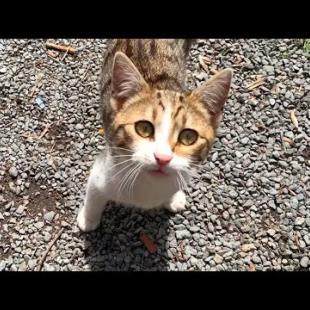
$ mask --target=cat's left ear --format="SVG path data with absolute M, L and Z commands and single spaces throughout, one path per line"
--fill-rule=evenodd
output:
M 122 103 L 131 97 L 135 95 L 141 91 L 145 87 L 147 87 L 147 84 L 138 70 L 129 58 L 125 54 L 121 52 L 117 52 L 115 55 L 112 70 L 112 98 L 118 102 L 118 103 Z
M 231 84 L 233 71 L 230 69 L 224 69 L 215 75 L 203 85 L 198 88 L 192 92 L 191 97 L 197 99 L 206 107 L 210 114 L 215 127 L 217 127 L 222 119 L 224 105 L 228 96 Z

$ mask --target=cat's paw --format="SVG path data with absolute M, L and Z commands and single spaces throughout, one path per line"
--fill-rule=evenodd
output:
M 79 212 L 77 219 L 77 224 L 81 231 L 85 232 L 89 232 L 95 230 L 100 224 L 101 220 L 100 216 L 99 218 L 90 220 L 85 215 L 85 211 L 83 207 Z
M 184 210 L 186 207 L 186 196 L 184 192 L 182 191 L 178 191 L 172 198 L 170 204 L 168 205 L 168 209 L 173 212 L 176 212 Z

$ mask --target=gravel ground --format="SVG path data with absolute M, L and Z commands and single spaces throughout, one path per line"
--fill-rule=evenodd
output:
M 100 124 L 97 83 L 106 40 L 55 40 L 81 49 L 76 56 L 47 52 L 43 40 L 0 40 L 0 270 L 37 270 L 41 259 L 53 239 L 61 229 L 61 234 L 47 254 L 42 270 L 289 270 L 310 270 L 310 202 L 309 198 L 310 156 L 310 69 L 309 60 L 296 40 L 199 40 L 192 50 L 189 70 L 193 73 L 190 85 L 197 85 L 212 75 L 212 70 L 232 66 L 235 70 L 234 83 L 218 139 L 209 157 L 209 161 L 190 184 L 187 210 L 175 215 L 166 210 L 144 212 L 122 207 L 107 207 L 99 230 L 88 234 L 80 234 L 75 219 L 83 198 L 87 177 L 94 158 L 104 146 L 104 139 L 99 133 Z M 158 248 L 156 253 L 149 253 L 140 239 L 141 231 L 150 236 Z M 199 67 L 198 55 L 208 56 L 210 73 Z M 264 83 L 251 90 L 246 87 L 260 76 L 264 76 Z M 295 129 L 289 114 L 293 109 L 300 125 Z

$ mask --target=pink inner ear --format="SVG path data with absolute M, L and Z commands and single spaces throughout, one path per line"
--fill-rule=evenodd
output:
M 145 83 L 141 75 L 137 69 L 131 61 L 125 54 L 121 53 L 117 53 L 114 60 L 112 76 L 112 94 L 115 99 L 120 100 L 125 100 L 139 92 L 142 88 Z

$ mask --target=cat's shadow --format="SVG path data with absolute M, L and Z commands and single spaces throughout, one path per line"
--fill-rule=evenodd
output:
M 172 215 L 168 210 L 164 209 L 146 211 L 142 211 L 132 208 L 128 208 L 112 204 L 104 210 L 101 226 L 95 231 L 87 234 L 83 234 L 84 244 L 84 252 L 90 270 L 95 271 L 161 271 L 168 270 L 168 251 L 167 253 L 169 234 L 169 220 Z M 151 253 L 153 248 L 147 249 L 144 241 L 142 241 L 141 234 L 145 234 L 154 242 L 150 242 L 157 248 L 155 253 Z

